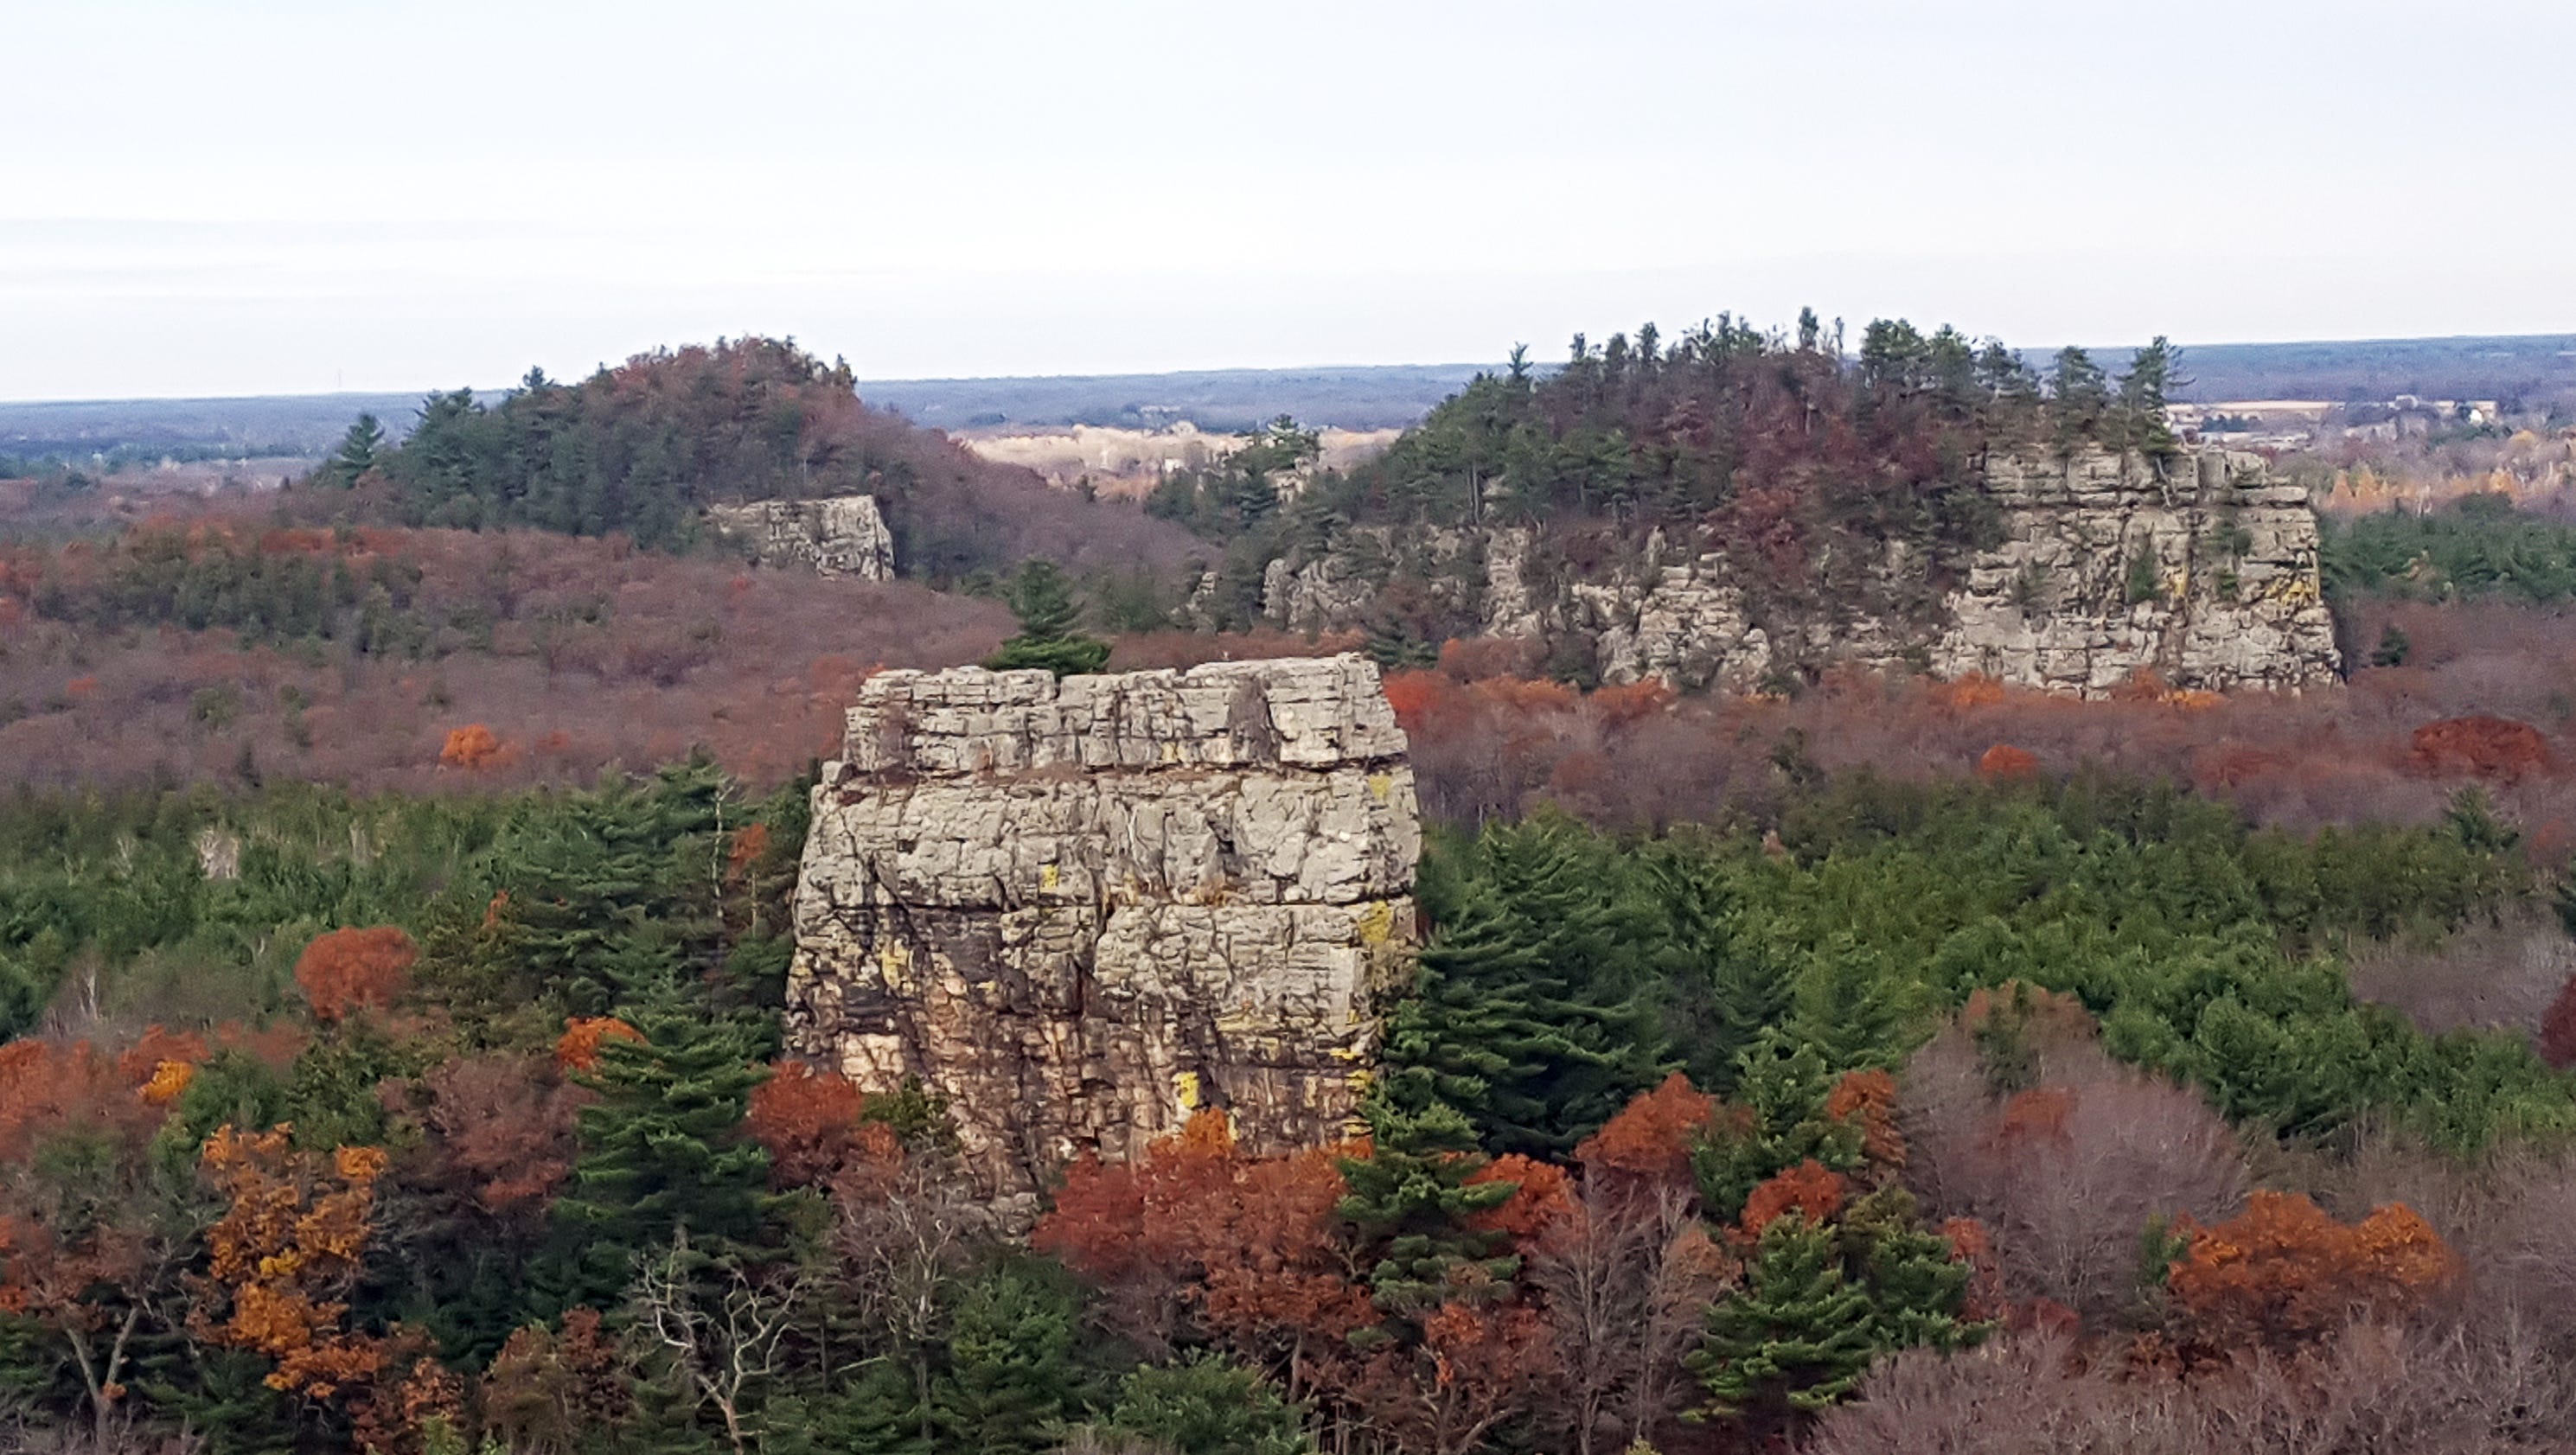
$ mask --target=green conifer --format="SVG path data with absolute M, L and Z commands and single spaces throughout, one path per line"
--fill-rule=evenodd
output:
M 1062 572 L 1050 561 L 1032 560 L 1015 576 L 1008 595 L 1020 630 L 983 664 L 994 670 L 1045 669 L 1060 677 L 1099 672 L 1107 662 L 1110 644 L 1076 631 L 1081 611 Z
M 663 1244 L 684 1227 L 697 1247 L 718 1255 L 759 1248 L 770 1199 L 765 1190 L 769 1155 L 741 1132 L 751 1090 L 768 1074 L 758 1061 L 759 1035 L 730 1019 L 716 1018 L 674 992 L 626 1012 L 642 1040 L 603 1039 L 596 1071 L 579 1078 L 601 1098 L 578 1112 L 579 1149 L 571 1187 L 554 1211 L 560 1223 L 584 1240 L 572 1291 L 588 1299 L 605 1299 L 626 1285 L 636 1251 Z
M 1694 1153 L 1694 1166 L 1710 1216 L 1728 1222 L 1738 1215 L 1754 1187 L 1778 1173 L 1812 1159 L 1831 1171 L 1848 1172 L 1861 1163 L 1862 1134 L 1858 1126 L 1826 1116 L 1824 1107 L 1836 1079 L 1816 1048 L 1775 1027 L 1763 1033 L 1738 1061 L 1735 1106 L 1745 1114 L 1740 1122 L 1726 1119 Z
M 957 1303 L 949 1341 L 949 1367 L 932 1392 L 932 1415 L 942 1449 L 1021 1455 L 1050 1447 L 1075 1396 L 1074 1360 L 1075 1310 L 1072 1295 L 1059 1278 L 1049 1278 L 1033 1267 L 1014 1264 L 998 1268 L 970 1285 Z
M 1711 1309 L 1701 1346 L 1686 1362 L 1710 1397 L 1701 1414 L 1740 1420 L 1757 1440 L 1777 1432 L 1801 1414 L 1820 1410 L 1852 1391 L 1878 1350 L 1873 1334 L 1876 1314 L 1869 1291 L 1846 1278 L 1833 1230 L 1794 1213 L 1775 1219 L 1765 1228 L 1746 1273 L 1746 1286 Z
M 1401 1318 L 1423 1313 L 1476 1282 L 1499 1283 L 1517 1271 L 1518 1259 L 1502 1252 L 1504 1237 L 1467 1228 L 1468 1218 L 1510 1199 L 1518 1185 L 1508 1180 L 1467 1183 L 1486 1163 L 1467 1117 L 1440 1103 L 1417 1112 L 1404 1112 L 1382 1098 L 1371 1101 L 1365 1112 L 1373 1136 L 1370 1156 L 1342 1159 L 1340 1167 L 1349 1190 L 1336 1211 L 1359 1229 L 1373 1295 L 1379 1307 Z

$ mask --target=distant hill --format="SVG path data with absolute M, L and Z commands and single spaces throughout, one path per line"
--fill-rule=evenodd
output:
M 2173 392 L 2175 399 L 2198 402 L 2268 398 L 2380 401 L 2401 393 L 2433 398 L 2478 398 L 2539 404 L 2576 400 L 2576 334 L 2184 346 L 2183 373 L 2192 383 Z M 2124 357 L 2126 350 L 2101 350 L 2096 356 L 2107 361 Z
M 1288 413 L 1309 426 L 1362 430 L 1410 426 L 1492 364 L 1457 363 L 956 379 L 862 380 L 856 386 L 863 401 L 942 430 L 1055 428 L 1087 424 L 1151 429 L 1185 420 L 1205 430 L 1237 431 Z M 2576 403 L 2576 334 L 2214 345 L 2182 341 L 2188 386 L 2173 391 L 2176 399 L 2200 402 L 2252 398 L 2382 399 L 2397 394 Z M 408 434 L 429 391 L 420 392 L 0 404 L 0 457 L 80 463 L 124 448 L 125 460 L 168 453 L 182 457 L 323 454 L 361 411 L 376 414 L 394 439 Z M 2095 348 L 2095 358 L 2117 368 L 2130 345 Z

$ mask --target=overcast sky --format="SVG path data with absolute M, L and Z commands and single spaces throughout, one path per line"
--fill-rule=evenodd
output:
M 1517 340 L 1553 356 L 1573 330 L 1685 324 L 1724 309 L 1785 323 L 1803 302 L 1854 321 L 1895 314 L 2028 344 L 2576 331 L 2576 194 L 2566 176 L 2576 4 L 1830 3 L 1076 3 L 653 3 L 0 0 L 0 399 L 293 392 L 507 383 L 533 363 L 569 375 L 657 344 L 748 332 L 786 334 L 870 378 L 1495 359 Z

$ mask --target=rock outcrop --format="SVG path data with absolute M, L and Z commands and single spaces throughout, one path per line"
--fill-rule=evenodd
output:
M 1225 1109 L 1252 1148 L 1310 1144 L 1346 1130 L 1376 1046 L 1378 999 L 1406 965 L 1415 933 L 1413 886 L 1420 837 L 1406 743 L 1367 660 L 1345 655 L 1058 679 L 1043 671 L 884 672 L 869 679 L 849 716 L 843 754 L 818 784 L 798 892 L 787 1018 L 790 1048 L 883 1092 L 914 1078 L 947 1101 L 971 1169 L 990 1194 L 1024 1201 L 1073 1155 L 1131 1156 L 1205 1106 Z
M 1827 662 L 1952 677 L 1979 672 L 2016 685 L 2098 697 L 2149 671 L 2173 687 L 2298 689 L 2333 681 L 2340 665 L 2318 575 L 2317 526 L 2304 488 L 2274 479 L 2260 456 L 2209 451 L 2160 462 L 2095 451 L 2066 460 L 1990 459 L 1983 480 L 2000 524 L 1998 542 L 1960 562 L 1941 563 L 1951 584 L 1917 614 L 1846 609 L 1804 618 L 1757 610 L 1738 583 L 1726 540 L 1680 543 L 1657 532 L 1632 559 L 1591 571 L 1540 572 L 1531 531 L 1353 531 L 1336 553 L 1296 567 L 1275 561 L 1265 581 L 1265 612 L 1281 625 L 1312 632 L 1361 626 L 1392 564 L 1428 578 L 1434 599 L 1459 599 L 1487 635 L 1575 637 L 1605 682 L 1656 676 L 1690 687 L 1756 690 Z M 1891 542 L 1879 575 L 1890 581 L 1928 582 L 1933 565 Z
M 853 495 L 801 501 L 771 500 L 709 507 L 708 518 L 719 530 L 743 540 L 765 562 L 810 566 L 821 575 L 877 581 L 894 579 L 895 557 L 893 537 L 874 496 Z

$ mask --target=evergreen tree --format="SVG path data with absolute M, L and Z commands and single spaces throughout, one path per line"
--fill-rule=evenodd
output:
M 1499 1283 L 1516 1271 L 1518 1259 L 1501 1251 L 1507 1240 L 1499 1234 L 1471 1230 L 1465 1225 L 1470 1215 L 1501 1205 L 1517 1190 L 1517 1183 L 1499 1179 L 1471 1185 L 1467 1181 L 1486 1165 L 1467 1118 L 1443 1104 L 1410 1114 L 1379 1098 L 1365 1108 L 1373 1139 L 1369 1156 L 1342 1159 L 1339 1165 L 1349 1190 L 1336 1209 L 1360 1231 L 1372 1292 L 1379 1307 L 1402 1318 L 1434 1309 L 1462 1286 L 1454 1281 L 1461 1273 Z
M 649 999 L 713 960 L 722 935 L 709 868 L 729 786 L 711 759 L 699 756 L 661 768 L 647 784 L 616 776 L 557 805 L 530 806 L 495 848 L 496 875 L 506 887 L 506 899 L 495 914 L 514 972 L 536 981 L 517 993 L 552 996 L 574 1014 L 601 1015 L 624 1001 Z M 459 987 L 470 993 L 507 999 L 512 987 Z
M 1139 1368 L 1126 1375 L 1105 1425 L 1138 1437 L 1176 1455 L 1304 1455 L 1313 1448 L 1302 1432 L 1298 1408 L 1283 1400 L 1276 1389 L 1258 1374 L 1218 1354 L 1201 1351 L 1172 1366 Z
M 1416 992 L 1391 1012 L 1381 1054 L 1383 1085 L 1396 1105 L 1419 1112 L 1438 1104 L 1477 1107 L 1479 1140 L 1503 1138 L 1543 1116 L 1544 1106 L 1518 1089 L 1546 1073 L 1545 1063 L 1521 1058 L 1532 1045 L 1534 1020 L 1525 994 L 1533 958 L 1492 891 L 1479 880 L 1465 885 L 1463 902 L 1419 953 Z
M 1477 1039 L 1506 1064 L 1487 1074 L 1489 1096 L 1471 1111 L 1488 1151 L 1559 1158 L 1667 1072 L 1653 1053 L 1657 1040 L 1645 994 L 1648 945 L 1657 926 L 1653 912 L 1631 888 L 1631 875 L 1605 840 L 1560 813 L 1487 829 L 1477 846 L 1476 874 L 1500 919 L 1475 963 L 1442 962 L 1449 997 L 1483 1002 L 1482 1016 L 1461 1015 L 1460 1037 L 1481 1017 L 1485 1034 Z M 1497 954 L 1503 942 L 1517 946 L 1518 955 Z
M 1917 1208 L 1912 1195 L 1899 1185 L 1889 1185 L 1848 1208 L 1842 1221 L 1847 1236 L 1861 1242 L 1860 1263 L 1873 1307 L 1873 1340 L 1884 1351 L 1919 1346 L 1954 1349 L 1981 1339 L 1989 1327 L 1962 1318 L 1972 1269 L 1956 1255 L 1949 1239 L 1917 1227 Z
M 2168 392 L 2192 382 L 2176 375 L 2181 352 L 2160 334 L 2147 346 L 2135 351 L 2129 371 L 2119 380 L 2119 401 L 2122 429 L 2119 444 L 2154 457 L 2170 456 L 2181 450 L 2180 442 L 2170 429 L 2165 414 Z
M 331 484 L 344 488 L 353 486 L 358 479 L 376 466 L 386 438 L 380 422 L 371 413 L 361 413 L 347 431 L 338 447 L 316 472 L 317 476 Z
M 1727 1222 L 1738 1216 L 1753 1188 L 1782 1171 L 1812 1159 L 1830 1171 L 1846 1172 L 1860 1165 L 1863 1138 L 1859 1128 L 1825 1115 L 1825 1105 L 1836 1079 L 1817 1048 L 1773 1027 L 1739 1058 L 1733 1105 L 1742 1112 L 1741 1120 L 1725 1120 L 1692 1155 L 1709 1215 Z
M 1893 1068 L 1907 1049 L 1906 1032 L 1914 998 L 1906 982 L 1899 979 L 1884 953 L 1861 945 L 1849 931 L 1838 932 L 1812 955 L 1796 983 L 1792 1033 L 1818 1051 L 1828 1069 L 1836 1073 L 1873 1067 Z
M 1099 672 L 1108 660 L 1110 644 L 1076 631 L 1081 611 L 1062 572 L 1051 561 L 1033 560 L 1024 565 L 1010 588 L 1009 599 L 1020 630 L 983 664 L 995 670 L 1045 669 L 1060 677 Z
M 1785 1023 L 1796 989 L 1795 961 L 1764 941 L 1741 933 L 1730 877 L 1705 844 L 1664 839 L 1642 850 L 1642 871 L 1665 917 L 1653 955 L 1655 977 L 1665 988 L 1666 1053 L 1679 1061 L 1695 1086 L 1721 1097 L 1732 1093 L 1740 1058 L 1765 1029 Z
M 751 1090 L 764 1078 L 759 1035 L 671 992 L 626 1013 L 641 1039 L 606 1038 L 600 1043 L 598 1070 L 581 1078 L 600 1098 L 578 1112 L 579 1147 L 571 1187 L 555 1209 L 557 1221 L 584 1240 L 571 1290 L 586 1299 L 605 1300 L 625 1285 L 634 1252 L 662 1244 L 684 1227 L 697 1247 L 718 1255 L 757 1249 L 763 1242 L 768 1154 L 741 1132 Z
M 1800 1415 L 1821 1410 L 1852 1391 L 1878 1351 L 1873 1332 L 1877 1315 L 1868 1290 L 1847 1279 L 1832 1230 L 1795 1213 L 1774 1219 L 1765 1229 L 1746 1271 L 1744 1287 L 1709 1311 L 1703 1343 L 1686 1361 L 1710 1397 L 1702 1414 L 1741 1420 L 1757 1440 L 1780 1431 Z
M 1011 1264 L 992 1271 L 969 1286 L 957 1304 L 949 1341 L 949 1369 L 933 1389 L 932 1415 L 943 1449 L 1021 1455 L 1050 1447 L 1074 1398 L 1076 1379 L 1073 1361 L 1075 1314 L 1073 1297 L 1060 1276 L 1047 1277 L 1031 1264 Z

